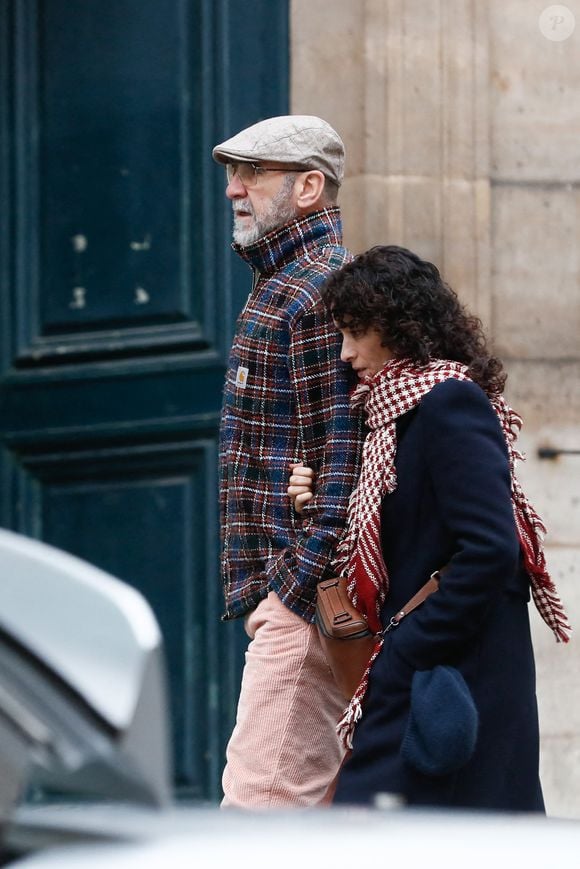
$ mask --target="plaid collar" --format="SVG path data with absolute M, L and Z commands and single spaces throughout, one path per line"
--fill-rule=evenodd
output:
M 342 245 L 342 221 L 339 207 L 332 207 L 315 212 L 272 231 L 248 246 L 243 246 L 236 243 L 232 244 L 232 249 L 243 259 L 263 275 L 270 274 L 279 270 L 289 263 L 301 257 L 314 247 L 319 248 L 324 245 Z

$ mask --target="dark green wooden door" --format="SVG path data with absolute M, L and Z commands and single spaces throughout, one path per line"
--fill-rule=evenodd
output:
M 220 625 L 222 605 L 218 568 L 217 431 L 225 362 L 236 314 L 249 289 L 249 275 L 229 250 L 230 217 L 223 193 L 223 173 L 211 160 L 211 145 L 259 118 L 287 111 L 288 0 L 2 0 L 0 14 L 0 524 L 47 541 L 91 561 L 138 587 L 154 606 L 164 632 L 170 673 L 177 787 L 181 795 L 217 799 L 224 742 L 232 724 L 243 642 L 239 625 Z

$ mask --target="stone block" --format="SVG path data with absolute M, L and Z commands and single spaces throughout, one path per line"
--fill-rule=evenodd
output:
M 341 195 L 346 243 L 356 253 L 376 244 L 398 244 L 409 248 L 437 265 L 446 280 L 458 293 L 464 304 L 487 323 L 490 319 L 489 250 L 489 188 L 485 182 L 449 178 L 439 183 L 436 179 L 367 175 L 346 180 Z
M 580 358 L 580 187 L 546 187 L 496 186 L 492 188 L 492 221 L 491 238 L 492 260 L 493 330 L 499 354 L 504 357 L 547 359 Z
M 350 185 L 345 184 L 342 200 L 345 216 L 345 237 L 348 244 L 357 252 L 377 244 L 396 244 L 411 248 L 420 255 L 437 263 L 441 262 L 442 247 L 441 242 L 440 185 L 430 178 L 410 179 L 400 177 L 385 177 L 377 175 L 366 175 L 361 178 L 353 179 Z
M 439 176 L 441 172 L 441 126 L 438 120 L 441 105 L 442 73 L 438 46 L 440 26 L 439 7 L 431 15 L 425 15 L 421 4 L 415 0 L 370 0 L 365 4 L 366 18 L 366 63 L 367 67 L 365 99 L 369 112 L 367 118 L 367 147 L 366 168 L 369 173 L 383 175 Z
M 361 13 L 358 4 L 345 0 L 291 0 L 291 111 L 295 114 L 314 114 L 322 117 L 335 127 L 345 142 L 346 152 L 346 175 L 357 175 L 363 171 L 365 156 L 365 122 L 364 83 L 365 79 L 364 40 L 365 18 Z
M 344 241 L 346 246 L 355 253 L 360 253 L 369 247 L 368 241 L 367 226 L 368 219 L 367 214 L 368 210 L 367 195 L 367 182 L 364 175 L 346 177 L 340 192 L 339 203 L 341 207 L 343 218 Z
M 556 425 L 557 430 L 574 429 L 580 425 L 580 360 L 543 360 L 541 345 L 534 360 L 523 360 L 508 359 L 505 364 L 508 375 L 506 391 L 506 398 L 524 418 L 524 432 L 538 430 L 537 439 L 541 445 L 557 446 L 557 442 L 551 442 L 541 430 L 544 426 Z
M 548 529 L 547 541 L 552 546 L 580 546 L 580 455 L 563 455 L 554 459 L 540 459 L 538 449 L 546 447 L 580 451 L 580 363 L 541 363 L 509 362 L 506 399 L 523 418 L 524 424 L 517 444 L 526 456 L 526 461 L 517 465 L 517 474 L 528 496 L 542 517 Z
M 475 178 L 488 177 L 488 127 L 487 112 L 488 86 L 486 5 L 465 0 L 452 0 L 434 5 L 426 16 L 424 3 L 419 0 L 368 0 L 365 4 L 366 30 L 366 65 L 367 145 L 366 166 L 369 173 L 384 175 Z
M 558 181 L 578 180 L 578 143 L 580 139 L 580 50 L 580 1 L 568 0 L 565 5 L 576 15 L 576 29 L 570 38 L 561 42 L 550 41 L 539 31 L 539 16 L 549 3 L 532 3 L 519 0 L 489 0 L 490 61 L 491 165 L 492 177 L 502 179 Z

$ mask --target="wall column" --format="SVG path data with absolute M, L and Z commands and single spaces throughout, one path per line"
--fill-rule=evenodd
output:
M 347 175 L 342 194 L 346 242 L 357 252 L 379 242 L 405 245 L 434 261 L 471 309 L 489 322 L 491 307 L 489 272 L 490 204 L 488 90 L 489 68 L 486 6 L 463 0 L 432 3 L 429 16 L 420 0 L 369 0 L 355 5 L 343 0 L 319 0 L 314 7 L 305 0 L 292 0 L 292 111 L 320 114 L 338 127 L 347 145 Z M 311 82 L 321 77 L 336 82 L 332 87 L 311 88 Z M 317 30 L 316 44 L 310 35 Z

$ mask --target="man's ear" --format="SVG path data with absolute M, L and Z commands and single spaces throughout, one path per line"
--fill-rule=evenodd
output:
M 295 203 L 298 209 L 305 212 L 313 210 L 314 207 L 319 207 L 323 198 L 323 194 L 325 183 L 325 176 L 320 170 L 309 170 L 298 176 L 294 188 L 294 193 Z

